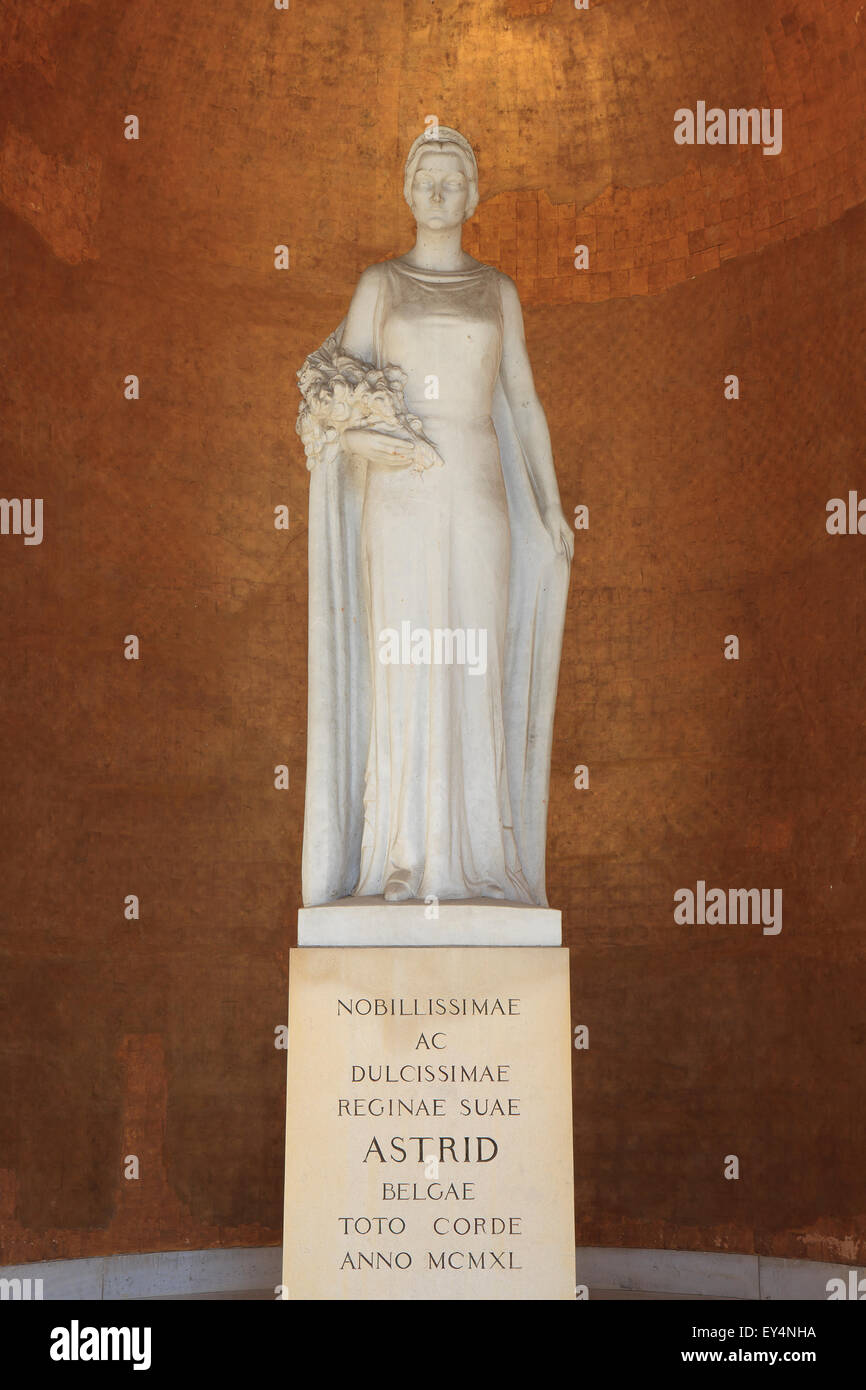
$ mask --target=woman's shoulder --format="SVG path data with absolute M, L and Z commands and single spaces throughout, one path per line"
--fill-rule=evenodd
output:
M 505 272 L 495 267 L 491 266 L 487 268 L 492 272 L 501 288 L 510 290 L 516 293 L 516 286 L 512 278 Z
M 513 279 L 503 271 L 495 269 L 494 272 L 502 306 L 507 318 L 522 313 L 518 289 Z
M 381 281 L 386 271 L 387 261 L 374 263 L 364 268 L 361 272 L 358 279 L 358 287 L 365 286 L 377 286 Z
M 381 290 L 385 273 L 384 268 L 387 262 L 379 262 L 371 265 L 362 270 L 358 278 L 354 292 L 353 299 L 353 305 L 374 304 Z
M 511 297 L 517 298 L 517 290 L 514 282 L 509 275 L 495 266 L 477 261 L 478 270 L 485 272 L 491 283 L 499 292 L 501 298 L 505 300 Z

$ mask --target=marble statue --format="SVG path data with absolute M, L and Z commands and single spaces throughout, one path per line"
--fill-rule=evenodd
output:
M 383 897 L 388 902 L 482 898 L 545 906 L 545 844 L 553 717 L 574 533 L 561 508 L 546 420 L 534 386 L 517 292 L 510 278 L 462 250 L 462 227 L 478 205 L 478 173 L 473 149 L 462 135 L 441 125 L 414 141 L 405 166 L 404 194 L 418 226 L 412 251 L 363 270 L 345 320 L 298 373 L 302 399 L 298 423 L 309 467 L 309 677 L 307 779 L 303 858 L 303 899 L 307 907 L 349 897 Z

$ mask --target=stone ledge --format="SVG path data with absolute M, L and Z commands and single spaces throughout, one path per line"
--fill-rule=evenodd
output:
M 433 908 L 418 900 L 401 903 L 386 903 L 383 897 L 356 898 L 350 897 L 319 906 L 302 908 L 298 916 L 298 947 L 380 947 L 491 946 L 495 947 L 558 946 L 562 944 L 561 912 L 554 909 L 488 899 L 441 901 L 435 907 L 438 917 L 427 917 Z
M 607 1247 L 577 1248 L 577 1282 L 590 1286 L 590 1302 L 600 1290 L 626 1291 L 646 1298 L 661 1297 L 728 1299 L 747 1301 L 826 1301 L 826 1280 L 836 1277 L 847 1281 L 851 1265 L 728 1253 Z M 43 1300 L 109 1301 L 167 1297 L 248 1296 L 253 1292 L 275 1291 L 280 1282 L 280 1246 L 134 1254 L 41 1262 L 0 1268 L 0 1278 L 43 1279 Z

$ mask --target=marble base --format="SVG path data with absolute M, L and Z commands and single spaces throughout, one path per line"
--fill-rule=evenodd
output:
M 566 1300 L 575 1298 L 571 1097 L 571 1039 L 568 950 L 556 948 L 437 948 L 297 949 L 291 952 L 283 1296 L 293 1300 Z
M 490 899 L 447 901 L 429 904 L 415 900 L 404 903 L 388 903 L 381 897 L 349 897 L 324 905 L 300 909 L 298 923 L 298 946 L 303 947 L 349 946 L 370 947 L 480 946 L 560 946 L 562 941 L 561 914 L 558 910 Z

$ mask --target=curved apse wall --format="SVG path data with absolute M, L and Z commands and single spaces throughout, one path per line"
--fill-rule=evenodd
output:
M 866 80 L 866 9 L 856 1 L 597 0 L 583 13 L 565 0 L 255 7 L 34 2 L 0 19 L 2 272 L 11 310 L 3 332 L 4 493 L 45 498 L 45 540 L 27 551 L 3 536 L 7 669 L 1 745 L 6 785 L 2 893 L 0 1262 L 153 1249 L 275 1243 L 280 1239 L 284 1057 L 272 1040 L 285 1011 L 286 957 L 299 890 L 305 714 L 306 474 L 294 430 L 296 367 L 342 316 L 361 266 L 408 247 L 411 226 L 401 193 L 403 155 L 430 113 L 466 132 L 478 149 L 483 199 L 465 244 L 516 278 L 567 509 L 587 505 L 591 524 L 577 539 L 553 761 L 548 882 L 573 952 L 574 1022 L 589 1027 L 590 1050 L 575 1054 L 577 1243 L 742 1251 L 856 1262 L 865 1260 L 863 1150 L 863 538 L 827 535 L 826 502 L 862 485 Z M 783 930 L 676 924 L 673 894 L 697 884 L 783 889 Z M 698 105 L 782 109 L 783 150 L 675 143 L 674 112 Z M 121 660 L 126 633 L 140 634 L 143 660 Z M 141 400 L 123 399 L 126 374 L 140 375 Z M 123 920 L 126 894 L 140 896 L 140 920 Z M 141 139 L 123 140 L 126 114 L 139 115 Z M 289 791 L 273 790 L 276 763 L 290 767 Z M 739 635 L 740 661 L 723 660 L 726 635 Z M 290 271 L 273 269 L 278 243 L 290 246 Z M 289 505 L 289 532 L 273 529 L 276 505 Z M 574 765 L 589 766 L 590 789 L 574 789 Z M 139 1180 L 122 1177 L 128 1153 L 140 1157 Z M 729 1153 L 740 1157 L 739 1181 L 722 1177 Z M 739 376 L 739 400 L 724 397 L 727 375 Z

